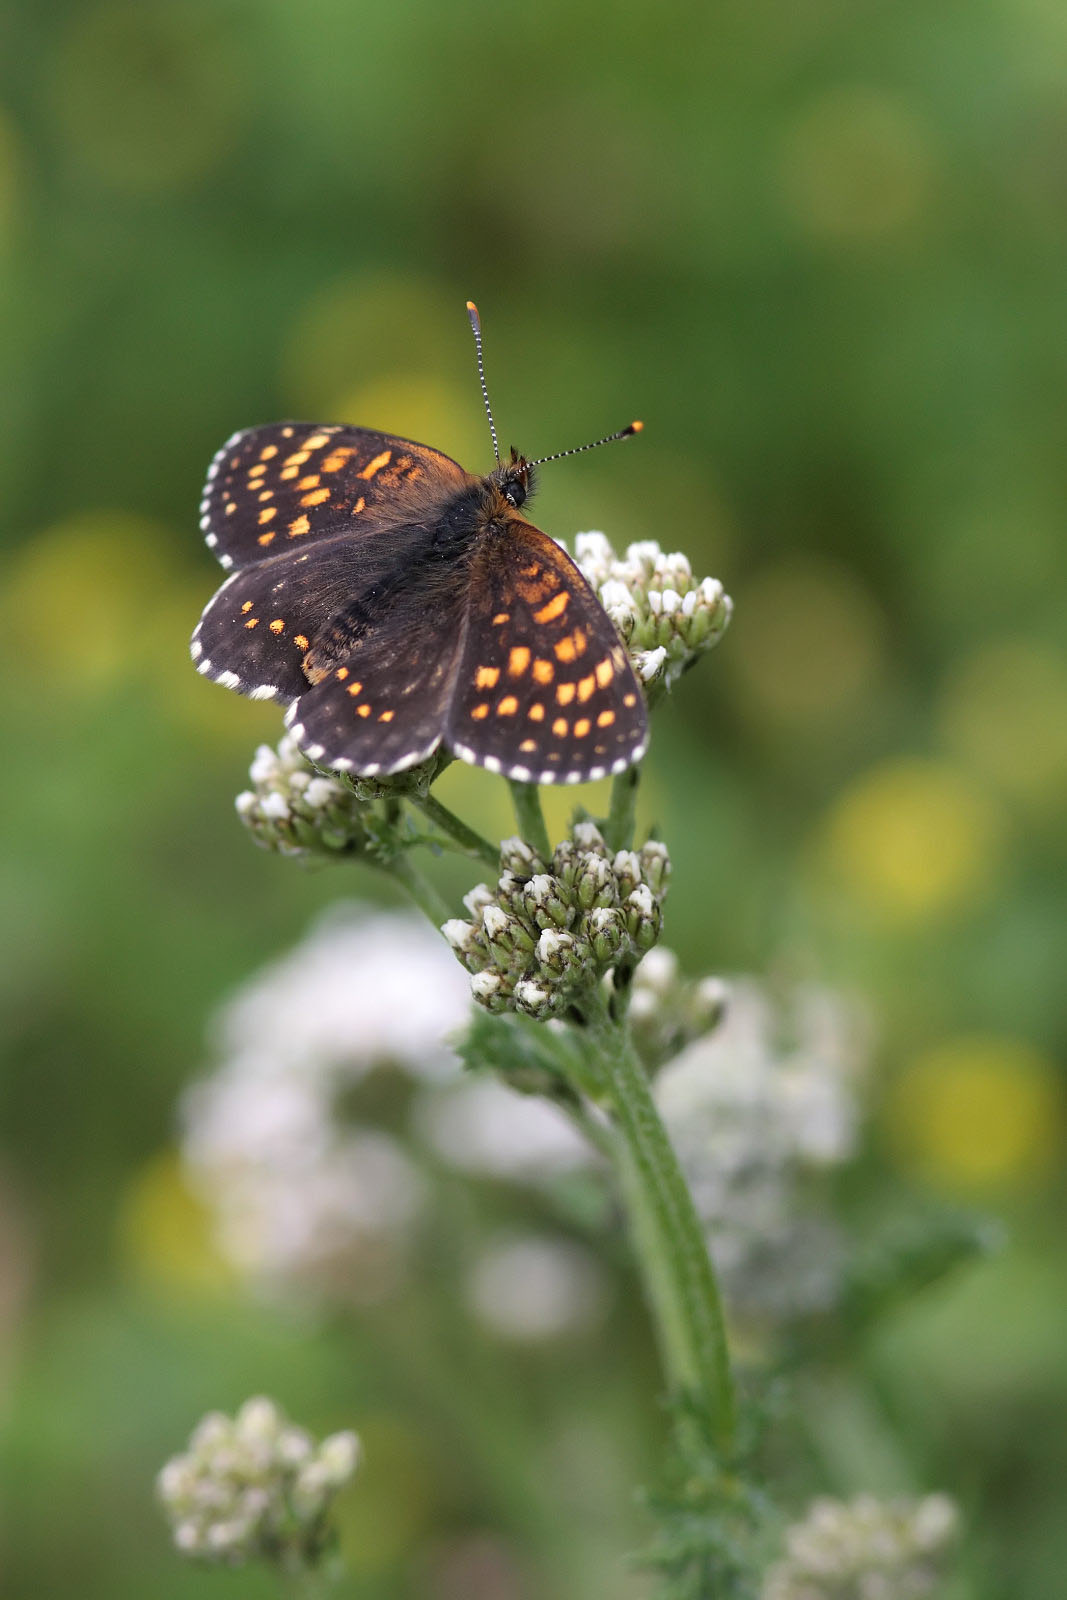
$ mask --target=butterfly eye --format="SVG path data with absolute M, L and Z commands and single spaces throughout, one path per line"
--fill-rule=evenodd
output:
M 511 481 L 505 487 L 503 492 L 505 498 L 512 507 L 516 508 L 521 507 L 527 496 L 527 492 L 524 486 L 519 481 Z

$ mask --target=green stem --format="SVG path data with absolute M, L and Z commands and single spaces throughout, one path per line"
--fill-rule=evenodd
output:
M 657 1334 L 667 1378 L 672 1387 L 697 1394 L 707 1405 L 720 1450 L 729 1455 L 735 1427 L 735 1402 L 721 1303 L 706 1241 L 686 1182 L 654 1102 L 647 1077 L 624 1028 L 611 1023 L 604 1013 L 593 1022 L 592 1032 L 610 1093 L 619 1146 L 617 1170 L 630 1216 L 632 1238 Z
M 383 869 L 405 888 L 410 897 L 419 908 L 438 929 L 451 915 L 450 907 L 432 884 L 412 864 L 407 855 L 397 854 Z
M 539 791 L 536 785 L 508 779 L 521 837 L 532 847 L 546 864 L 551 861 L 551 847 L 539 797 Z
M 640 776 L 640 767 L 634 766 L 615 776 L 612 784 L 609 815 L 605 825 L 605 840 L 614 851 L 631 848 L 635 829 L 637 792 Z
M 499 869 L 499 850 L 434 797 L 430 792 L 425 795 L 412 794 L 408 797 L 442 832 L 449 836 L 464 853 L 479 859 L 495 869 Z

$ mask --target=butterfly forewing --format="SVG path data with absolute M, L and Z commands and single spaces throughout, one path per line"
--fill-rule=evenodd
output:
M 467 634 L 447 728 L 447 740 L 459 757 L 526 782 L 581 782 L 620 771 L 641 757 L 647 744 L 647 720 L 643 695 L 612 623 L 574 562 L 551 538 L 517 516 L 502 535 L 483 543 L 472 559 Z
M 377 514 L 386 505 L 392 515 L 407 497 L 425 498 L 427 490 L 444 495 L 470 481 L 468 474 L 451 458 L 426 446 L 377 431 L 346 426 L 291 422 L 257 427 L 237 433 L 219 450 L 210 466 L 201 506 L 201 529 L 224 568 L 238 567 L 273 558 L 284 551 L 342 534 L 360 537 L 373 530 Z

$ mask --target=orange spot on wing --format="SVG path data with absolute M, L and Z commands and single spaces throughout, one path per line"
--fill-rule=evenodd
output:
M 476 720 L 482 720 L 489 715 L 489 707 L 488 703 L 482 703 L 472 708 L 471 717 Z
M 310 524 L 307 515 L 302 515 L 289 524 L 289 537 L 295 537 L 307 534 Z
M 225 510 L 226 515 L 233 515 L 237 509 L 236 503 L 231 500 L 226 503 Z
M 528 715 L 529 719 L 537 722 L 544 721 L 545 709 L 543 704 L 539 703 L 535 703 L 529 707 Z
M 390 450 L 385 450 L 369 462 L 358 474 L 361 479 L 368 480 L 389 463 L 392 454 Z
M 527 669 L 531 656 L 530 650 L 524 646 L 517 646 L 512 648 L 509 655 L 508 674 L 513 677 L 520 677 Z
M 390 709 L 382 712 L 379 717 L 379 722 L 388 722 L 394 719 L 395 714 L 394 710 Z
M 356 708 L 357 714 L 364 718 L 369 717 L 371 713 L 371 706 L 365 703 L 360 705 Z
M 309 648 L 309 641 L 307 637 L 302 634 L 294 634 L 294 643 L 300 650 L 306 652 Z
M 345 680 L 349 675 L 349 669 L 346 667 L 341 667 L 336 670 L 336 677 L 340 680 Z
M 492 619 L 492 625 L 500 625 L 510 621 L 510 613 L 506 612 L 497 613 Z
M 535 563 L 528 567 L 520 570 L 520 575 L 524 577 L 531 578 L 535 577 L 540 573 L 541 569 L 539 563 Z
M 557 703 L 562 706 L 569 704 L 574 698 L 576 690 L 576 686 L 574 682 L 561 683 L 557 686 L 556 695 Z
M 555 644 L 554 650 L 558 659 L 565 662 L 570 662 L 576 659 L 577 651 L 573 635 L 567 635 Z
M 274 540 L 276 529 L 265 533 L 259 536 L 257 542 L 262 546 L 266 546 Z
M 319 473 L 309 474 L 299 480 L 296 486 L 299 490 L 305 490 L 314 488 L 318 486 L 320 482 L 320 474 Z
M 334 472 L 341 469 L 353 451 L 347 447 L 337 447 L 322 461 L 322 470 L 328 472 Z
M 499 703 L 497 707 L 497 715 L 514 715 L 518 708 L 518 699 L 514 696 L 506 696 Z
M 275 445 L 267 445 L 260 453 L 260 460 L 264 462 L 268 461 L 278 454 L 278 447 Z
M 573 731 L 576 737 L 583 738 L 589 733 L 592 724 L 588 718 L 581 718 L 575 722 Z
M 242 605 L 241 609 L 243 614 L 247 614 L 252 609 L 254 601 L 250 600 L 246 600 Z
M 637 702 L 637 695 L 631 692 L 625 695 L 623 699 L 624 705 L 628 708 L 632 708 Z
M 361 496 L 357 501 L 353 509 L 352 515 L 357 515 L 363 511 L 366 503 L 364 497 Z
M 578 688 L 578 697 L 580 701 L 585 702 L 593 693 L 596 686 L 595 674 L 591 674 L 579 681 Z
M 330 435 L 327 433 L 318 432 L 307 438 L 304 442 L 304 449 L 310 451 L 318 449 L 322 447 L 329 442 Z
M 284 629 L 284 620 L 279 618 L 271 621 L 269 625 L 271 632 L 276 634 L 281 633 Z
M 288 468 L 302 466 L 309 458 L 310 452 L 305 448 L 293 453 L 285 459 L 285 466 Z
M 615 669 L 610 658 L 605 658 L 595 667 L 595 675 L 597 683 L 600 687 L 606 687 L 613 678 Z
M 282 480 L 290 480 L 299 476 L 300 466 L 290 466 L 282 469 L 279 475 Z
M 601 728 L 611 726 L 615 720 L 615 712 L 609 708 L 599 713 L 597 720 L 597 726 Z
M 330 498 L 331 491 L 327 488 L 319 488 L 303 496 L 300 501 L 301 506 L 306 507 L 311 507 L 316 506 L 326 501 Z
M 544 684 L 550 683 L 554 677 L 554 667 L 550 661 L 538 658 L 534 661 L 532 670 L 534 679 L 538 682 Z
M 500 668 L 483 666 L 478 668 L 475 680 L 476 689 L 495 688 L 500 676 Z
M 554 720 L 552 727 L 552 731 L 555 736 L 559 738 L 563 738 L 567 735 L 569 726 L 566 719 L 561 717 Z
M 258 624 L 259 619 L 254 617 L 245 622 L 246 629 L 254 629 Z
M 261 525 L 264 525 L 273 519 L 277 512 L 277 508 L 269 506 L 260 511 L 258 520 Z
M 265 489 L 259 496 L 260 502 L 266 502 L 274 497 L 274 491 L 271 489 Z
M 533 753 L 537 748 L 537 743 L 533 738 L 522 741 L 519 748 L 521 753 Z
M 561 616 L 566 609 L 570 597 L 568 591 L 562 590 L 538 611 L 534 613 L 534 621 L 539 624 L 545 624 Z
M 347 687 L 347 692 L 353 696 L 358 696 L 362 689 L 362 684 L 358 682 L 354 682 Z M 348 669 L 342 669 L 346 671 Z

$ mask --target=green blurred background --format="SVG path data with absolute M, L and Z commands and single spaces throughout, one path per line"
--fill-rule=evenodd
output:
M 1059 1600 L 1067 1557 L 1067 1273 L 1062 1228 L 1064 800 L 1067 789 L 1067 662 L 1063 653 L 1067 220 L 1067 10 L 1056 0 L 724 0 L 636 5 L 240 0 L 0 0 L 0 452 L 5 856 L 1 879 L 5 1153 L 0 1171 L 0 1371 L 8 1482 L 0 1564 L 14 1596 L 266 1595 L 269 1580 L 183 1568 L 152 1503 L 151 1476 L 203 1410 L 265 1389 L 313 1427 L 360 1426 L 371 1464 L 346 1513 L 346 1542 L 359 1598 L 529 1595 L 486 1557 L 475 1578 L 442 1578 L 431 1552 L 501 1519 L 464 1453 L 463 1426 L 390 1368 L 358 1319 L 322 1325 L 250 1304 L 216 1275 L 171 1157 L 176 1096 L 205 1061 L 205 1019 L 234 983 L 287 946 L 341 888 L 381 894 L 372 878 L 309 873 L 251 849 L 232 812 L 253 745 L 278 733 L 279 713 L 212 688 L 191 671 L 186 639 L 218 576 L 196 529 L 200 482 L 211 453 L 238 426 L 285 416 L 356 421 L 425 439 L 475 467 L 491 461 L 463 301 L 479 300 L 501 440 L 543 454 L 643 416 L 641 442 L 546 469 L 537 519 L 557 536 L 602 527 L 617 544 L 654 537 L 723 579 L 738 607 L 727 640 L 658 717 L 644 804 L 671 842 L 677 871 L 667 934 L 690 970 L 788 972 L 863 993 L 882 1034 L 864 1175 L 871 1207 L 887 1187 L 981 1207 L 1008 1222 L 1006 1249 L 894 1315 L 833 1381 L 842 1419 L 834 1490 L 944 1487 L 963 1501 L 969 1539 L 958 1592 L 982 1600 Z M 627 1548 L 628 1484 L 659 1428 L 630 1396 L 654 1381 L 637 1306 L 612 1325 L 617 1361 L 581 1348 L 516 1362 L 510 1382 L 600 1420 L 613 1453 L 589 1466 L 589 1504 L 562 1509 L 554 1537 Z M 441 792 L 487 831 L 509 828 L 502 784 L 452 768 Z

